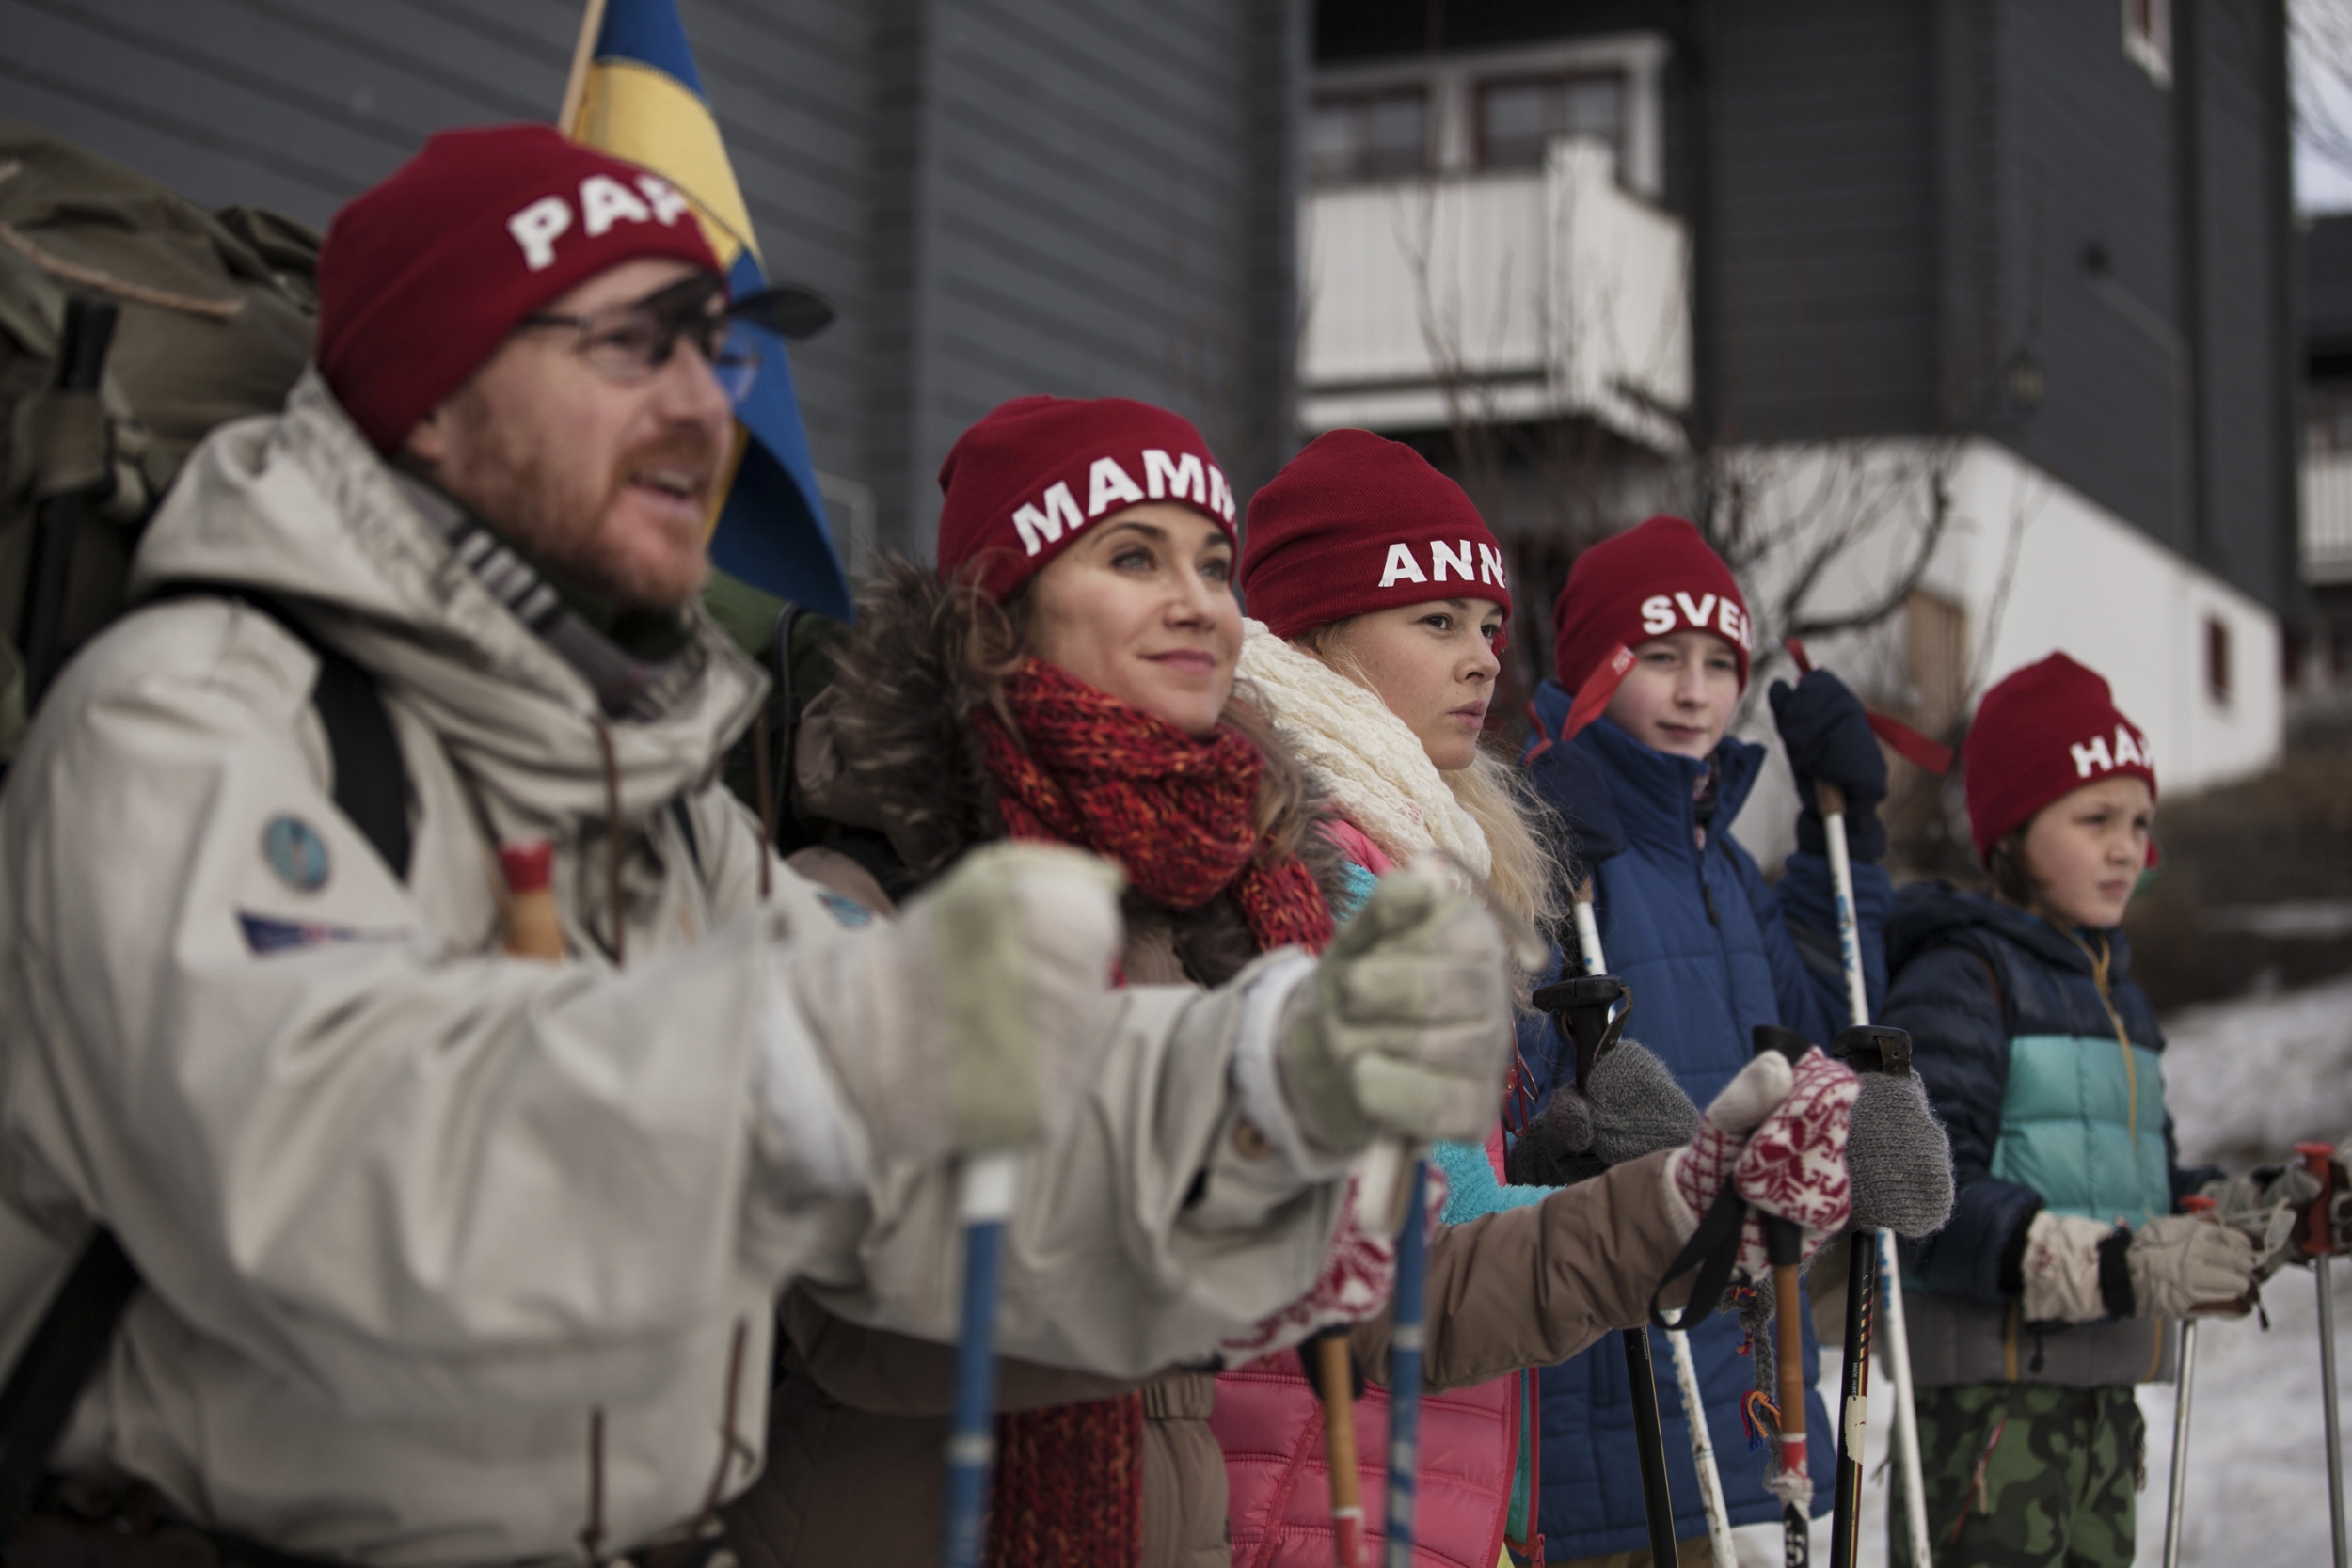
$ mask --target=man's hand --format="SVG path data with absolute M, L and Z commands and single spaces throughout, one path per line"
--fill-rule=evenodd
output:
M 1338 933 L 1311 983 L 1297 987 L 1286 1007 L 1277 1059 L 1282 1090 L 1308 1138 L 1333 1153 L 1359 1150 L 1379 1131 L 1421 1140 L 1482 1140 L 1495 1120 L 1513 1045 L 1504 938 L 1472 895 L 1415 866 L 1385 876 L 1360 911 Z
M 1124 938 L 1116 897 L 1122 879 L 1108 863 L 1075 849 L 1002 843 L 976 850 L 906 909 L 902 918 L 784 952 L 780 966 L 794 1004 L 881 1156 L 924 1161 L 1014 1148 L 1048 1138 L 1073 1112 L 1107 1043 L 1111 966 Z M 788 1072 L 771 1070 L 762 1092 L 786 1130 L 792 1126 Z
M 2209 1312 L 2245 1312 L 2255 1284 L 2254 1247 L 2241 1232 L 2209 1215 L 2183 1214 L 2163 1216 L 2137 1229 L 2043 1210 L 2029 1222 L 2022 1262 L 2022 1312 L 2027 1322 L 2088 1323 L 2115 1317 L 2179 1318 Z

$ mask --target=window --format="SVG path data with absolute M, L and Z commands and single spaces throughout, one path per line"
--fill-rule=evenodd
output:
M 1315 101 L 1309 126 L 1307 154 L 1309 179 L 1317 183 L 1420 174 L 1427 165 L 1427 95 L 1422 87 L 1411 87 L 1367 94 L 1323 97 Z
M 1543 163 L 1547 145 L 1557 137 L 1578 135 L 1598 136 L 1621 155 L 1625 140 L 1626 80 L 1621 72 L 1611 71 L 1546 78 L 1489 81 L 1477 88 L 1477 148 L 1480 166 L 1492 168 L 1536 166 Z
M 2207 616 L 2204 626 L 2205 674 L 2208 693 L 2217 705 L 2228 706 L 2232 694 L 2232 653 L 2230 630 L 2218 617 Z
M 2158 87 L 2169 87 L 2170 81 L 2170 0 L 2122 0 L 2123 51 L 2127 58 L 2141 67 Z

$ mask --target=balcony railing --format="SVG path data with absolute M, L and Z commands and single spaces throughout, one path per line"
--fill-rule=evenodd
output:
M 2302 467 L 2302 495 L 2301 550 L 2305 580 L 2316 584 L 2352 581 L 2352 451 L 2315 451 L 2305 453 Z
M 1608 146 L 1581 137 L 1554 142 L 1541 170 L 1438 174 L 1311 191 L 1301 228 L 1305 320 L 1301 346 L 1302 416 L 1313 430 L 1351 425 L 1395 431 L 1580 415 L 1661 451 L 1677 450 L 1692 385 L 1687 238 L 1681 222 L 1616 184 Z

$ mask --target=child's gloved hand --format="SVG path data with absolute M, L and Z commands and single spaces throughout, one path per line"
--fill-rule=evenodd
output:
M 1735 1276 L 1756 1282 L 1770 1277 L 1763 1215 L 1797 1222 L 1804 1236 L 1803 1257 L 1806 1261 L 1849 1221 L 1851 1198 L 1845 1154 L 1858 1085 L 1853 1071 L 1815 1048 L 1793 1066 L 1776 1053 L 1757 1056 L 1711 1101 L 1692 1142 L 1669 1157 L 1665 1166 L 1671 1217 L 1687 1241 L 1727 1180 L 1751 1210 L 1743 1222 Z
M 1699 1121 L 1697 1109 L 1662 1061 L 1645 1046 L 1622 1039 L 1595 1065 L 1584 1095 L 1571 1085 L 1558 1088 L 1511 1148 L 1506 1162 L 1508 1178 L 1518 1184 L 1561 1186 L 1590 1178 L 1611 1166 L 1690 1142 Z
M 2042 1210 L 2029 1222 L 2022 1263 L 2022 1312 L 2027 1322 L 2085 1323 L 2117 1317 L 2176 1318 L 2213 1312 L 2243 1314 L 2255 1284 L 2255 1248 L 2244 1234 L 2210 1215 L 2180 1214 L 2162 1217 L 2138 1229 Z
M 2158 1218 L 2132 1233 L 2125 1259 L 2131 1283 L 2133 1316 L 2168 1319 L 2211 1314 L 2242 1316 L 2250 1309 L 2256 1280 L 2254 1245 L 2244 1234 L 2210 1215 L 2176 1214 Z
M 1877 862 L 1885 854 L 1886 835 L 1876 810 L 1888 792 L 1887 764 L 1862 704 L 1836 675 L 1817 669 L 1804 675 L 1793 688 L 1785 681 L 1775 681 L 1767 694 L 1797 783 L 1801 807 L 1798 824 L 1798 848 L 1808 853 L 1826 854 L 1825 828 L 1815 800 L 1814 784 L 1823 782 L 1838 786 L 1846 795 L 1846 830 L 1850 854 L 1856 862 Z
M 2265 1278 L 2299 1253 L 2293 1241 L 2300 1219 L 2320 1191 L 2319 1180 L 2301 1165 L 2259 1169 L 2248 1175 L 2229 1177 L 2206 1183 L 2198 1195 L 2212 1201 L 2217 1217 L 2247 1237 L 2255 1251 L 2257 1277 Z
M 1920 1238 L 1940 1230 L 1953 1211 L 1955 1188 L 1948 1138 L 1929 1102 L 1924 1085 L 1915 1073 L 1864 1073 L 1852 1115 L 1848 1157 L 1853 1194 L 1851 1226 L 1855 1230 L 1887 1229 L 1902 1237 Z

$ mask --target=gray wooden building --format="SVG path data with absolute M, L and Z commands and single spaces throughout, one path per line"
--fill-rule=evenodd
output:
M 839 308 L 839 324 L 795 354 L 798 390 L 837 526 L 873 515 L 881 543 L 928 550 L 936 516 L 935 471 L 956 434 L 1004 398 L 1031 393 L 1134 396 L 1171 405 L 1200 421 L 1245 492 L 1286 452 L 1293 315 L 1294 131 L 1304 88 L 1308 19 L 1302 0 L 679 0 L 682 13 L 772 275 L 814 285 Z M 581 15 L 580 0 L 0 0 L 0 112 L 69 136 L 210 204 L 260 203 L 317 224 L 445 126 L 554 118 Z
M 2295 606 L 2296 327 L 2284 7 L 2279 0 L 1415 0 L 1325 4 L 1317 20 L 1318 106 L 1310 135 L 1319 167 L 1376 177 L 1444 152 L 1442 135 L 1421 121 L 1442 106 L 1383 69 L 1470 61 L 1463 162 L 1507 165 L 1532 135 L 1594 135 L 1615 143 L 1625 169 L 1691 231 L 1692 412 L 1707 438 L 1733 443 L 1969 433 L 1990 437 L 2278 613 Z M 1609 40 L 1655 40 L 1654 63 L 1628 45 L 1611 57 Z

